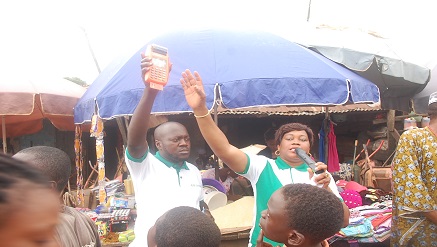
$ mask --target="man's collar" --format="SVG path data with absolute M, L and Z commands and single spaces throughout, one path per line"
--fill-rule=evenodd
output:
M 305 163 L 296 167 L 292 167 L 288 165 L 285 161 L 280 158 L 282 157 L 277 157 L 275 161 L 278 167 L 278 168 L 283 170 L 286 169 L 293 168 L 299 171 L 301 171 L 303 172 L 308 170 L 306 169 L 310 167 Z
M 189 170 L 188 166 L 186 165 L 186 161 L 183 162 L 182 166 L 176 163 L 174 163 L 165 159 L 165 158 L 160 155 L 159 151 L 157 151 L 155 155 L 155 157 L 163 163 L 170 168 L 171 167 L 179 171 L 179 170 L 184 169 Z

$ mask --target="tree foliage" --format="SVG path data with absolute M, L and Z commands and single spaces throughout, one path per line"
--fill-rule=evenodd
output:
M 77 77 L 65 77 L 63 78 L 79 85 L 83 87 L 88 87 L 88 84 L 84 81 Z

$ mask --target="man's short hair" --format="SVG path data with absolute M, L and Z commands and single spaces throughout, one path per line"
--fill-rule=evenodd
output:
M 186 206 L 179 206 L 168 211 L 163 215 L 161 219 L 156 222 L 156 230 L 155 239 L 158 247 L 219 247 L 221 239 L 221 234 L 219 229 L 212 219 L 197 209 Z
M 26 148 L 13 155 L 18 159 L 22 159 L 36 167 L 52 181 L 55 181 L 57 184 L 57 191 L 61 192 L 67 184 L 71 173 L 71 160 L 67 153 L 60 149 L 54 147 L 46 146 L 36 146 L 32 147 Z M 22 157 L 21 154 L 25 154 Z

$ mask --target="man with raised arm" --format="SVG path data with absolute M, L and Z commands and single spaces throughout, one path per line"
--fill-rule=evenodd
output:
M 159 217 L 167 211 L 178 206 L 188 206 L 207 211 L 206 205 L 203 201 L 202 184 L 200 173 L 196 166 L 187 162 L 190 152 L 191 145 L 188 131 L 182 124 L 175 122 L 167 122 L 160 125 L 155 129 L 154 139 L 157 150 L 155 155 L 149 152 L 146 136 L 152 107 L 159 90 L 153 89 L 144 79 L 145 74 L 152 65 L 152 59 L 142 54 L 141 67 L 145 89 L 139 103 L 134 112 L 128 128 L 128 136 L 126 154 L 126 163 L 133 181 L 137 210 L 137 217 L 134 229 L 136 238 L 129 246 L 140 247 L 147 246 L 147 233 Z

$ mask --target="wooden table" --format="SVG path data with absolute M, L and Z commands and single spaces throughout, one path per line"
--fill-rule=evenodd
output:
M 118 242 L 116 243 L 102 243 L 102 247 L 123 247 L 130 246 L 128 245 L 132 242 Z
M 238 232 L 226 234 L 222 234 L 221 236 L 221 240 L 220 247 L 247 247 L 249 242 L 250 230 L 251 229 L 240 232 Z

